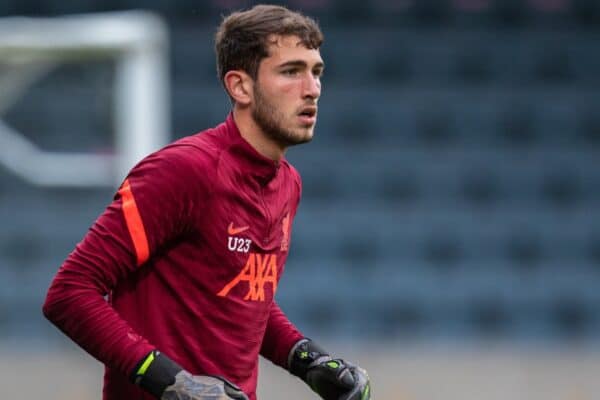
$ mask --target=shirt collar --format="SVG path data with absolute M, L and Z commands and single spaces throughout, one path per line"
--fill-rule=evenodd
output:
M 231 141 L 230 151 L 240 162 L 244 172 L 257 177 L 262 184 L 266 184 L 273 179 L 276 175 L 283 159 L 279 161 L 273 160 L 261 154 L 248 142 L 243 138 L 234 120 L 232 111 L 230 112 L 225 122 L 226 129 Z

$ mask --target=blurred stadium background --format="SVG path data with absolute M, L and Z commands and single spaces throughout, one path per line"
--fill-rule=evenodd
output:
M 289 157 L 304 177 L 304 197 L 294 228 L 292 249 L 277 299 L 298 327 L 339 354 L 348 354 L 371 372 L 376 399 L 396 400 L 473 399 L 584 400 L 600 398 L 600 177 L 600 0 L 292 0 L 282 3 L 317 17 L 327 38 L 321 52 L 327 65 L 316 138 L 309 146 L 289 150 Z M 41 304 L 54 272 L 111 198 L 117 184 L 90 188 L 42 187 L 25 181 L 0 165 L 0 388 L 10 398 L 100 399 L 101 365 L 81 352 L 42 317 Z M 228 112 L 228 102 L 216 77 L 211 39 L 222 14 L 254 4 L 248 1 L 83 0 L 75 2 L 2 0 L 0 16 L 49 16 L 135 9 L 151 10 L 164 19 L 169 29 L 171 140 L 219 123 Z M 1 119 L 46 151 L 108 153 L 114 149 L 115 61 L 102 58 L 54 65 L 42 79 L 36 80 L 15 104 L 1 108 Z M 306 388 L 264 362 L 260 390 L 263 400 L 315 398 Z M 5 66 L 0 49 L 0 83 Z

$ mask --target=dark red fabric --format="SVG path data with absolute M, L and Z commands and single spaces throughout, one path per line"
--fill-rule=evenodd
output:
M 274 301 L 274 293 L 286 261 L 292 222 L 301 195 L 301 184 L 298 172 L 284 160 L 275 162 L 260 155 L 243 139 L 230 115 L 224 123 L 214 128 L 180 140 L 149 156 L 132 169 L 122 189 L 60 268 L 49 289 L 43 310 L 46 317 L 93 356 L 106 365 L 104 400 L 151 399 L 137 387 L 129 383 L 128 376 L 143 356 L 156 348 L 194 374 L 215 374 L 223 376 L 239 385 L 252 399 L 256 399 L 259 352 L 279 366 L 285 366 L 288 351 L 302 336 Z M 147 240 L 149 256 L 141 265 L 137 265 L 144 247 L 140 240 Z M 123 208 L 123 193 L 131 192 L 135 205 Z

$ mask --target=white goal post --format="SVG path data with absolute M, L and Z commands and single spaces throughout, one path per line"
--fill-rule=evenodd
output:
M 0 164 L 33 184 L 44 186 L 69 186 L 76 187 L 115 186 L 138 160 L 167 143 L 170 129 L 170 109 L 168 61 L 168 33 L 165 23 L 154 14 L 142 11 L 123 12 L 39 18 L 19 17 L 0 17 L 0 73 L 0 123 Z M 63 61 L 95 59 L 116 60 L 116 80 L 114 84 L 114 122 L 115 152 L 111 155 L 44 151 L 1 119 L 7 109 L 16 102 L 32 83 L 46 75 L 53 66 Z

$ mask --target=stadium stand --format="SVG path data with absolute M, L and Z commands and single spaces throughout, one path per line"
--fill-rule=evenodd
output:
M 315 13 L 324 25 L 327 41 L 322 51 L 327 65 L 316 139 L 307 147 L 290 150 L 289 157 L 303 175 L 304 197 L 294 228 L 292 250 L 278 296 L 281 303 L 304 330 L 337 334 L 347 327 L 356 336 L 405 336 L 541 338 L 597 337 L 600 332 L 600 170 L 600 102 L 599 3 L 591 0 L 564 1 L 558 8 L 544 8 L 542 2 L 510 1 L 296 1 L 289 4 Z M 112 190 L 51 190 L 31 187 L 0 169 L 0 335 L 46 332 L 39 308 L 52 274 L 112 196 Z M 112 101 L 102 87 L 111 77 L 111 64 L 84 71 L 73 65 L 58 69 L 9 112 L 5 119 L 48 148 L 65 150 L 106 149 L 110 142 L 106 117 Z M 229 104 L 215 77 L 211 27 L 226 2 L 154 1 L 147 5 L 168 17 L 172 28 L 173 138 L 180 137 L 220 122 Z M 128 8 L 133 2 L 88 0 L 73 11 L 66 3 L 4 1 L 0 6 L 0 14 L 46 14 Z M 303 277 L 307 270 L 313 272 L 310 284 Z M 310 292 L 310 301 L 297 301 Z M 332 290 L 340 296 L 331 301 Z

